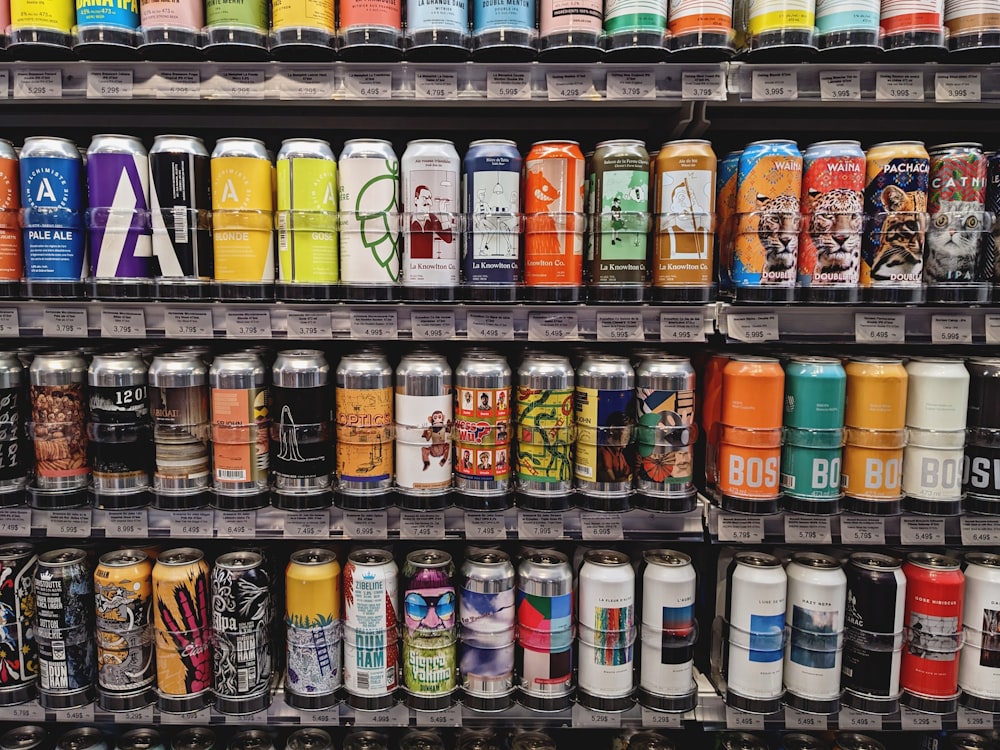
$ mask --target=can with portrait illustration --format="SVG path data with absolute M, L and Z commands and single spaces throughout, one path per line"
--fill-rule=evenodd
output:
M 512 505 L 510 460 L 511 442 L 511 370 L 504 357 L 490 350 L 472 349 L 465 352 L 455 371 L 456 396 L 455 415 L 455 487 L 459 505 L 470 510 L 498 510 Z
M 75 4 L 73 0 L 61 0 L 39 3 L 32 0 L 10 0 L 10 25 L 8 50 L 16 58 L 31 60 L 40 59 L 67 59 L 72 39 L 71 33 L 76 21 Z
M 258 61 L 267 58 L 267 50 L 270 9 L 271 3 L 266 0 L 205 0 L 205 13 L 206 53 L 209 58 L 215 60 L 231 60 Z
M 348 704 L 356 709 L 373 710 L 388 708 L 394 704 L 393 695 L 399 685 L 399 606 L 397 576 L 399 571 L 391 553 L 381 549 L 361 549 L 349 553 L 343 574 L 344 608 L 344 684 Z
M 600 0 L 583 0 L 568 6 L 559 0 L 540 0 L 538 17 L 539 29 L 539 59 L 546 62 L 570 62 L 581 63 L 598 61 L 602 55 L 602 37 L 604 14 L 604 3 Z
M 271 0 L 271 28 L 269 47 L 272 57 L 285 61 L 329 61 L 335 58 L 335 4 L 327 0 Z
M 916 60 L 927 61 L 936 60 L 946 52 L 945 41 L 947 35 L 944 20 L 945 0 L 925 0 L 915 3 L 910 0 L 882 0 L 880 23 L 882 30 L 882 47 L 884 51 L 893 53 L 894 60 Z
M 962 691 L 961 704 L 973 710 L 991 712 L 1000 707 L 1000 650 L 998 642 L 1000 633 L 1000 555 L 987 552 L 974 551 L 964 554 L 965 595 L 963 615 L 963 643 L 960 657 L 958 685 Z
M 140 29 L 141 33 L 140 52 L 145 59 L 156 60 L 193 60 L 198 58 L 204 42 L 202 32 L 204 25 L 204 3 L 199 0 L 144 0 L 140 4 Z
M 473 0 L 472 6 L 473 56 L 477 62 L 508 62 L 529 61 L 534 59 L 537 40 L 536 19 L 536 0 Z
M 19 221 L 21 204 L 19 163 L 17 153 L 12 143 L 4 139 L 0 139 L 0 293 L 6 298 L 18 298 L 20 291 L 20 283 L 24 273 L 24 259 L 22 247 L 21 227 Z
M 967 436 L 963 469 L 962 490 L 964 496 L 963 507 L 968 512 L 995 514 L 1000 510 L 1000 407 L 1000 360 L 983 357 L 973 357 L 965 363 L 970 375 L 970 385 L 967 418 Z
M 468 549 L 461 569 L 462 587 L 460 594 L 459 613 L 461 640 L 461 655 L 459 663 L 463 704 L 475 710 L 502 710 L 512 704 L 514 692 L 515 632 L 515 570 L 509 556 L 504 551 Z
M 338 11 L 339 55 L 346 61 L 391 62 L 399 60 L 402 55 L 402 0 L 376 0 L 362 5 L 350 0 L 338 0 Z
M 458 686 L 457 634 L 456 613 L 458 606 L 454 582 L 455 570 L 451 555 L 440 550 L 425 549 L 409 552 L 401 573 L 403 596 L 404 627 L 402 641 L 403 686 L 406 692 L 406 702 L 409 707 L 422 710 L 440 710 L 453 704 Z
M 32 618 L 36 605 L 33 581 L 37 559 L 35 548 L 27 542 L 10 542 L 0 546 L 0 576 L 9 583 L 0 588 L 0 609 L 4 610 L 8 641 L 12 646 L 16 656 L 5 659 L 6 669 L 0 673 L 0 705 L 9 706 L 26 702 L 36 695 L 39 669 L 39 661 Z
M 835 0 L 816 0 L 817 45 L 824 60 L 855 59 L 868 59 L 878 54 L 880 50 L 880 0 L 858 0 L 847 6 Z

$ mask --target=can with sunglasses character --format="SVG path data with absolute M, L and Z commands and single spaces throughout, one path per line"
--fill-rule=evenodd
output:
M 408 553 L 403 570 L 405 628 L 403 632 L 403 681 L 409 707 L 421 710 L 439 710 L 452 705 L 457 689 L 457 637 L 456 619 L 457 597 L 454 585 L 455 570 L 451 555 L 440 550 L 424 549 Z
M 462 569 L 462 587 L 459 613 L 461 624 L 462 648 L 460 667 L 464 704 L 476 710 L 501 710 L 511 705 L 514 691 L 515 591 L 515 571 L 508 555 L 500 550 L 480 550 L 468 549 Z
M 398 686 L 399 669 L 398 656 L 398 593 L 397 580 L 398 568 L 390 552 L 380 549 L 363 549 L 350 552 L 343 574 L 344 604 L 344 684 L 348 704 L 356 709 L 372 710 L 388 708 L 394 704 L 393 694 Z

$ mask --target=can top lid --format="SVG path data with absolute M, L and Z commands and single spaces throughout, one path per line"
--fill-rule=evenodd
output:
M 25 137 L 25 144 L 31 141 L 53 141 L 65 143 L 72 145 L 74 149 L 78 147 L 75 142 L 69 139 L 61 137 L 49 136 L 36 135 L 34 136 Z
M 27 542 L 12 542 L 6 544 L 0 545 L 0 560 L 14 560 L 29 556 L 34 553 L 34 549 L 33 545 Z
M 981 551 L 973 551 L 965 554 L 964 559 L 967 564 L 988 567 L 1000 568 L 1000 555 Z
M 761 739 L 754 735 L 742 732 L 725 732 L 720 741 L 721 747 L 725 750 L 767 750 L 767 746 Z
M 568 557 L 563 553 L 556 550 L 538 550 L 531 553 L 526 559 L 533 564 L 543 566 L 556 566 L 568 564 Z
M 459 738 L 457 745 L 458 750 L 499 750 L 499 746 L 495 734 L 489 730 L 464 730 Z
M 141 143 L 141 139 L 138 136 L 118 133 L 103 133 L 99 134 L 95 134 L 92 138 L 91 144 L 100 139 L 121 139 L 133 142 L 137 142 Z
M 263 140 L 254 138 L 242 137 L 225 137 L 217 140 L 216 142 L 216 146 L 225 143 L 235 143 L 246 144 L 250 143 L 257 144 L 261 146 L 265 145 Z
M 162 739 L 160 734 L 156 729 L 142 727 L 130 730 L 121 734 L 116 742 L 117 750 L 148 750 L 162 745 Z
M 558 139 L 554 140 L 547 140 L 537 141 L 532 144 L 532 146 L 541 145 L 573 145 L 578 146 L 581 144 L 577 141 L 571 140 L 561 140 Z
M 735 354 L 730 357 L 730 361 L 739 362 L 752 362 L 772 364 L 775 363 L 779 363 L 779 359 L 772 357 L 768 357 L 756 355 Z
M 666 549 L 652 549 L 643 551 L 643 559 L 649 564 L 670 567 L 677 567 L 686 566 L 691 564 L 691 560 L 690 556 L 682 552 Z
M 94 747 L 104 742 L 103 734 L 96 727 L 82 727 L 69 731 L 62 735 L 57 741 L 56 746 L 62 750 L 81 750 Z
M 674 746 L 668 739 L 658 732 L 652 731 L 641 731 L 634 734 L 629 738 L 627 750 L 673 750 Z
M 870 356 L 852 356 L 849 361 L 853 362 L 869 364 L 878 364 L 897 365 L 902 364 L 904 360 L 902 358 Z
M 478 565 L 501 566 L 510 563 L 510 556 L 505 552 L 498 549 L 481 549 L 477 550 L 471 550 L 466 552 L 465 559 Z
M 171 743 L 172 750 L 208 750 L 216 744 L 216 735 L 212 730 L 206 727 L 191 727 L 181 731 L 174 736 Z
M 438 733 L 432 730 L 411 730 L 402 737 L 399 742 L 399 746 L 401 750 L 444 750 L 444 745 L 443 741 Z
M 645 140 L 624 138 L 617 138 L 598 142 L 597 144 L 597 148 L 613 145 L 625 145 L 634 146 L 638 145 L 644 148 L 647 146 Z
M 67 350 L 45 351 L 36 353 L 33 361 L 37 361 L 41 359 L 53 359 L 76 358 L 82 358 L 82 352 L 76 348 L 72 350 Z
M 229 744 L 230 750 L 259 750 L 273 747 L 273 743 L 269 735 L 261 729 L 250 729 L 239 732 L 233 736 Z
M 43 743 L 47 735 L 44 729 L 38 726 L 26 725 L 9 730 L 0 737 L 0 746 L 6 750 L 30 750 L 37 747 Z
M 330 734 L 323 730 L 318 728 L 304 728 L 296 731 L 289 735 L 285 744 L 286 750 L 330 750 L 332 747 L 332 740 Z
M 147 553 L 139 549 L 124 549 L 122 550 L 114 550 L 101 555 L 99 559 L 100 564 L 107 567 L 126 567 L 138 564 L 148 559 Z
M 884 745 L 880 742 L 866 735 L 855 733 L 848 732 L 837 734 L 837 745 L 840 750 L 885 750 Z
M 450 554 L 441 550 L 429 549 L 420 549 L 408 553 L 406 559 L 407 563 L 419 568 L 433 568 L 444 567 L 448 565 L 452 562 L 452 558 Z
M 630 561 L 628 555 L 620 551 L 609 549 L 591 549 L 586 552 L 584 556 L 585 562 L 596 565 L 613 567 L 629 565 Z
M 735 554 L 733 559 L 738 564 L 753 567 L 781 567 L 781 561 L 775 556 L 765 553 L 757 551 L 740 551 Z
M 377 748 L 385 749 L 388 745 L 388 739 L 386 735 L 370 730 L 354 731 L 347 735 L 344 740 L 343 745 L 344 750 L 374 750 Z
M 345 141 L 345 146 L 349 144 L 383 144 L 391 146 L 393 145 L 389 140 L 373 138 L 356 138 Z
M 981 150 L 982 148 L 982 143 L 974 142 L 954 142 L 952 143 L 936 144 L 928 148 L 929 153 L 938 153 L 947 150 L 957 148 L 971 148 Z
M 985 365 L 990 365 L 1000 367 L 1000 357 L 976 356 L 968 358 L 967 363 Z
M 516 147 L 517 145 L 515 141 L 508 139 L 501 139 L 479 139 L 470 142 L 469 146 L 486 145 L 508 145 Z
M 290 558 L 292 562 L 301 565 L 324 565 L 336 560 L 336 556 L 331 550 L 323 548 L 312 548 L 310 549 L 300 550 L 293 552 Z
M 806 364 L 840 365 L 841 362 L 838 358 L 812 355 L 794 355 L 789 360 L 790 362 Z
M 782 736 L 781 743 L 784 750 L 825 750 L 826 746 L 820 739 L 811 735 L 804 733 L 790 733 Z
M 445 144 L 454 146 L 454 142 L 446 139 L 428 138 L 416 139 L 408 141 L 407 145 L 420 144 Z
M 234 570 L 248 570 L 257 568 L 262 565 L 263 559 L 261 554 L 253 551 L 235 551 L 220 555 L 215 561 L 215 565 Z
M 39 556 L 39 565 L 43 565 L 46 567 L 59 567 L 77 564 L 86 558 L 86 554 L 82 549 L 71 548 L 54 550 L 43 553 Z
M 964 369 L 964 362 L 959 359 L 931 356 L 916 356 L 908 358 L 908 363 L 916 362 L 921 363 L 946 364 L 956 366 Z
M 948 735 L 948 744 L 952 750 L 985 750 L 992 747 L 992 743 L 986 738 L 981 735 L 970 732 L 955 732 Z
M 884 141 L 873 144 L 870 148 L 876 148 L 885 146 L 914 145 L 922 147 L 925 145 L 923 141 L 915 140 L 893 140 L 891 141 Z
M 392 554 L 386 550 L 375 548 L 355 550 L 349 553 L 348 560 L 355 565 L 368 566 L 372 566 L 383 565 L 389 562 L 393 562 L 394 558 Z
M 204 144 L 204 139 L 198 136 L 179 134 L 159 134 L 154 137 L 154 141 L 158 140 L 177 139 L 183 139 L 196 141 Z
M 322 139 L 305 137 L 297 137 L 291 138 L 283 139 L 282 144 L 295 143 L 313 143 L 328 146 L 330 146 L 330 142 Z
M 675 145 L 712 145 L 711 141 L 704 139 L 679 139 L 662 143 L 660 147 L 662 149 Z
M 185 565 L 198 562 L 204 559 L 204 553 L 198 549 L 188 547 L 186 548 L 177 548 L 165 551 L 159 554 L 157 558 L 157 565 L 178 566 Z
M 960 564 L 957 559 L 936 553 L 920 551 L 922 552 L 912 552 L 906 555 L 906 559 L 908 563 L 927 569 L 942 570 L 956 570 L 960 568 Z
M 818 146 L 837 145 L 845 145 L 860 146 L 861 145 L 860 141 L 851 139 L 833 139 L 829 140 L 825 140 L 812 143 L 806 148 L 810 148 Z
M 765 139 L 761 140 L 753 141 L 747 144 L 747 146 L 760 145 L 764 144 L 768 145 L 783 144 L 788 144 L 798 146 L 797 141 L 788 139 Z
M 277 353 L 277 357 L 286 358 L 322 358 L 325 362 L 325 356 L 322 351 L 314 349 L 292 349 L 288 350 L 282 350 Z
M 793 553 L 791 560 L 793 563 L 807 567 L 821 569 L 839 569 L 842 565 L 832 556 L 820 553 L 808 551 Z
M 850 564 L 864 569 L 873 570 L 891 570 L 900 568 L 902 563 L 899 559 L 891 556 L 872 552 L 854 552 L 849 557 Z

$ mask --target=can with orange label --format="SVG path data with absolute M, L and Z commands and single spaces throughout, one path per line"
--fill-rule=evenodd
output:
M 389 62 L 399 60 L 402 55 L 402 0 L 368 0 L 362 3 L 351 0 L 339 0 L 338 9 L 340 44 L 340 54 L 344 60 L 384 61 Z
M 712 494 L 717 486 L 718 469 L 716 437 L 721 414 L 723 370 L 732 357 L 722 354 L 716 354 L 711 356 L 705 364 L 702 374 L 701 432 L 706 436 L 705 481 L 708 491 Z
M 718 282 L 721 289 L 731 292 L 732 288 L 733 244 L 735 237 L 736 198 L 739 164 L 743 150 L 729 152 L 718 164 L 716 203 L 716 246 L 717 266 L 719 277 Z
M 0 139 L 0 297 L 10 299 L 18 296 L 23 269 L 23 258 L 21 248 L 21 229 L 18 222 L 20 203 L 19 161 L 16 152 L 10 141 Z
M 856 357 L 846 364 L 847 386 L 845 418 L 846 436 L 841 477 L 845 511 L 886 516 L 899 512 L 901 497 L 901 466 L 906 438 L 905 423 L 908 376 L 901 359 L 892 358 Z
M 583 275 L 583 242 L 586 220 L 584 195 L 585 183 L 585 161 L 578 143 L 571 141 L 546 141 L 534 143 L 525 160 L 524 186 L 525 234 L 524 277 L 524 300 L 532 302 L 577 302 L 580 298 Z
M 738 512 L 764 514 L 777 512 L 780 495 L 780 463 L 785 375 L 779 361 L 775 358 L 739 355 L 732 358 L 723 369 L 720 419 L 717 429 L 718 491 L 723 509 Z

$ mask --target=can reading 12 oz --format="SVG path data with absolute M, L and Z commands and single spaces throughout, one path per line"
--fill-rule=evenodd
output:
M 357 709 L 372 710 L 388 708 L 395 703 L 393 695 L 399 685 L 400 668 L 399 659 L 399 608 L 397 575 L 399 571 L 391 553 L 380 549 L 353 550 L 348 557 L 343 576 L 344 604 L 344 684 L 348 704 Z

